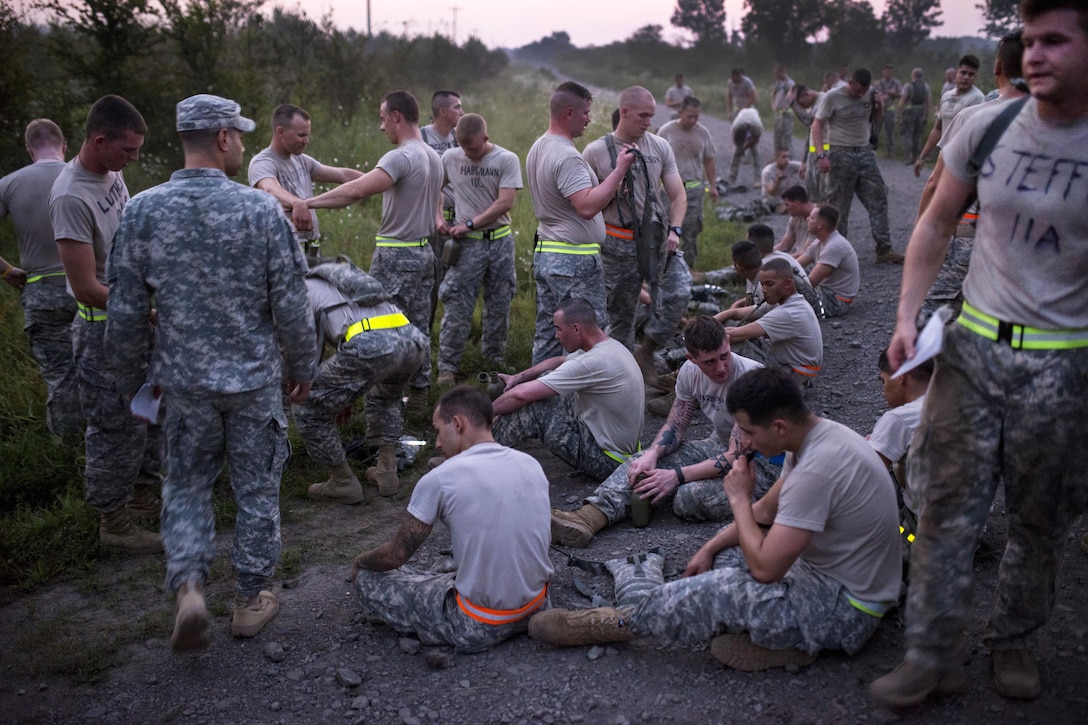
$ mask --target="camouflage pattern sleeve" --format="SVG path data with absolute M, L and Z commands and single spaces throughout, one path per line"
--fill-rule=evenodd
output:
M 136 392 L 146 379 L 152 345 L 150 321 L 151 291 L 144 280 L 145 252 L 135 235 L 133 220 L 141 203 L 135 197 L 126 208 L 107 262 L 107 283 L 109 290 L 104 346 L 106 354 L 115 372 L 118 385 L 122 394 L 130 395 Z
M 284 355 L 285 377 L 298 382 L 311 382 L 316 378 L 318 357 L 317 338 L 314 321 L 310 311 L 304 280 L 307 264 L 300 247 L 295 241 L 292 231 L 284 217 L 277 213 L 269 231 L 268 270 L 269 296 L 276 333 L 280 348 Z

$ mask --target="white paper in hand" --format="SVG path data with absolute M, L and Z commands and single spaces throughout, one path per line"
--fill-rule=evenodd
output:
M 917 367 L 924 362 L 938 355 L 942 351 L 944 330 L 945 326 L 952 315 L 952 309 L 946 305 L 941 307 L 932 315 L 915 342 L 915 356 L 907 361 L 892 375 L 893 379 L 898 378 Z
M 130 412 L 138 419 L 149 424 L 157 424 L 160 408 L 161 394 L 156 394 L 154 386 L 149 383 L 144 383 L 130 402 Z

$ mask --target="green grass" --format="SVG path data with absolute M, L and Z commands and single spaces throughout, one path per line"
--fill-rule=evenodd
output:
M 83 502 L 82 449 L 67 449 L 53 443 L 44 425 L 44 389 L 22 330 L 22 313 L 14 290 L 0 286 L 0 333 L 6 341 L 0 348 L 0 385 L 6 394 L 0 397 L 0 587 L 0 602 L 66 574 L 84 574 L 111 556 L 97 544 L 97 515 Z M 465 109 L 482 114 L 488 121 L 491 140 L 524 158 L 534 140 L 547 128 L 547 99 L 557 80 L 548 72 L 513 66 L 488 85 L 463 91 Z M 529 365 L 535 317 L 534 286 L 531 273 L 532 241 L 536 224 L 528 191 L 519 192 L 512 216 L 516 242 L 518 285 L 512 308 L 507 364 L 517 370 Z M 290 434 L 294 453 L 284 474 L 282 488 L 284 526 L 301 528 L 285 551 L 280 574 L 291 577 L 323 553 L 307 544 L 305 526 L 313 510 L 289 504 L 306 500 L 306 486 L 327 476 L 327 472 L 311 460 L 293 428 Z M 377 127 L 376 114 L 361 117 L 351 126 L 338 126 L 323 120 L 331 116 L 311 107 L 314 118 L 313 156 L 329 163 L 370 168 L 390 146 Z M 362 267 L 368 267 L 380 214 L 380 198 L 342 210 L 320 212 L 324 254 L 346 254 Z M 744 225 L 719 221 L 708 199 L 705 228 L 700 240 L 700 267 L 715 268 L 729 263 L 728 246 L 745 235 Z M 171 171 L 152 159 L 143 159 L 125 174 L 133 191 L 164 181 Z M 237 514 L 226 471 L 217 482 L 213 502 L 217 528 L 232 526 Z M 462 366 L 462 375 L 472 382 L 477 372 L 488 368 L 479 351 L 480 321 L 478 309 Z M 616 99 L 602 93 L 591 126 L 578 142 L 579 149 L 608 130 L 605 108 Z M 402 474 L 403 493 L 394 502 L 400 507 L 434 449 L 423 448 L 414 467 Z M 404 433 L 432 441 L 429 415 L 408 417 Z M 18 258 L 10 225 L 0 223 L 0 254 L 9 259 Z M 345 442 L 364 433 L 360 405 L 354 420 L 343 432 Z M 228 560 L 218 557 L 211 578 L 228 580 L 233 577 Z M 160 587 L 161 564 L 144 569 L 139 581 Z M 247 139 L 249 155 L 258 152 L 268 138 L 259 131 Z M 437 324 L 431 345 L 437 355 Z M 211 603 L 226 612 L 230 602 Z

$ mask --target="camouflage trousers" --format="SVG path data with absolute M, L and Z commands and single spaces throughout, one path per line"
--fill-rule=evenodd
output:
M 818 204 L 828 202 L 830 195 L 830 185 L 829 174 L 820 171 L 818 165 L 817 154 L 809 153 L 805 162 L 806 166 L 804 184 L 810 202 Z
M 629 348 L 633 348 L 635 340 L 635 315 L 642 283 L 642 278 L 637 267 L 637 253 L 634 241 L 619 239 L 607 234 L 605 242 L 601 246 L 601 257 L 604 269 L 607 311 L 609 322 L 609 335 Z
M 927 120 L 922 106 L 911 106 L 903 109 L 899 125 L 900 129 L 901 144 L 906 162 L 913 162 L 920 154 L 922 146 L 922 136 Z
M 766 367 L 777 368 L 789 373 L 793 380 L 803 389 L 811 386 L 815 381 L 816 376 L 814 374 L 798 372 L 797 368 L 788 363 L 779 360 L 773 356 L 770 345 L 770 340 L 765 336 L 731 343 L 731 350 L 739 356 L 758 361 Z
M 448 645 L 463 653 L 474 653 L 488 650 L 511 636 L 527 631 L 529 617 L 509 624 L 494 625 L 476 621 L 462 612 L 456 601 L 455 573 L 434 573 L 423 571 L 409 565 L 405 565 L 397 569 L 384 572 L 361 570 L 357 576 L 354 584 L 363 609 L 377 616 L 399 633 L 414 633 L 424 645 Z M 532 613 L 546 609 L 549 605 L 546 598 L 544 604 Z
M 800 649 L 812 653 L 827 649 L 840 649 L 849 654 L 857 652 L 875 631 L 880 621 L 878 617 L 866 614 L 851 604 L 847 590 L 837 581 L 818 571 L 802 559 L 796 561 L 781 581 L 769 584 L 760 583 L 751 575 L 739 546 L 722 551 L 715 559 L 713 569 L 700 575 L 671 581 L 651 591 L 643 602 L 629 612 L 628 623 L 631 631 L 638 636 L 655 638 L 664 642 L 690 645 L 703 644 L 718 634 L 748 632 L 754 644 L 771 649 Z
M 917 321 L 921 328 L 936 310 L 945 305 L 950 305 L 958 317 L 963 301 L 963 285 L 969 266 L 975 239 L 971 237 L 962 237 L 953 235 L 940 270 L 921 307 Z
M 703 231 L 705 191 L 702 184 L 696 187 L 686 189 L 686 198 L 687 204 L 684 219 L 682 223 L 681 243 L 680 248 L 683 252 L 685 260 L 691 269 L 696 269 L 698 250 L 698 235 Z
M 604 480 L 615 470 L 620 462 L 608 456 L 597 443 L 587 425 L 579 418 L 574 406 L 573 396 L 556 396 L 542 400 L 534 401 L 511 413 L 499 416 L 492 431 L 496 442 L 511 448 L 524 441 L 534 439 L 541 441 L 553 455 L 594 480 Z
M 730 186 L 734 185 L 737 180 L 745 151 L 746 150 L 750 153 L 753 169 L 753 187 L 758 187 L 761 183 L 761 174 L 762 168 L 759 157 L 758 144 L 754 145 L 747 149 L 743 147 L 745 135 L 742 132 L 738 143 L 738 129 L 734 128 L 733 134 L 734 144 L 734 151 L 731 162 L 730 173 L 728 181 Z
M 601 256 L 597 254 L 588 255 L 545 252 L 535 252 L 533 263 L 533 275 L 536 283 L 537 307 L 536 322 L 532 353 L 532 366 L 541 361 L 564 354 L 562 346 L 556 338 L 553 323 L 553 315 L 559 303 L 566 299 L 576 297 L 584 299 L 593 306 L 599 327 L 606 329 L 608 325 L 604 272 Z
M 132 496 L 134 485 L 159 485 L 160 479 L 162 433 L 158 426 L 149 426 L 137 420 L 129 411 L 129 399 L 116 388 L 116 378 L 106 357 L 103 342 L 105 323 L 87 321 L 77 316 L 72 326 L 72 341 L 81 408 L 86 419 L 85 440 L 85 482 L 87 503 L 101 513 L 109 513 L 125 505 Z
M 896 134 L 896 113 L 894 109 L 886 108 L 884 112 L 882 127 L 886 145 L 885 157 L 890 159 L 895 156 Z
M 675 516 L 688 521 L 732 521 L 732 511 L 724 491 L 721 475 L 710 479 L 686 482 L 674 491 L 672 505 Z M 608 519 L 610 525 L 624 520 L 630 516 L 630 498 L 633 490 L 628 478 L 629 461 L 615 469 L 584 502 L 602 511 Z M 658 468 L 665 469 L 694 465 L 714 458 L 728 449 L 716 436 L 696 441 L 683 441 L 678 448 L 658 461 Z M 753 490 L 753 502 L 762 497 L 778 478 L 781 468 L 759 455 L 754 461 L 756 465 L 756 484 Z
M 287 422 L 283 412 L 280 386 L 276 385 L 242 393 L 191 397 L 168 391 L 164 398 L 166 409 L 165 431 L 167 476 L 163 488 L 162 525 L 161 530 L 167 561 L 166 588 L 174 592 L 182 583 L 204 584 L 215 555 L 215 524 L 211 498 L 215 482 L 226 462 L 237 507 L 232 563 L 237 576 L 236 590 L 243 598 L 257 595 L 274 572 L 281 549 L 279 492 L 282 470 L 289 456 Z
M 650 317 L 643 330 L 644 335 L 660 347 L 670 347 L 676 343 L 681 334 L 681 325 L 691 300 L 691 292 L 692 278 L 683 251 L 670 257 L 659 282 L 657 293 L 662 298 L 659 307 L 651 307 Z
M 887 188 L 878 166 L 875 152 L 869 146 L 861 147 L 832 147 L 829 155 L 831 164 L 829 175 L 829 203 L 837 208 L 840 214 L 837 229 L 843 237 L 850 239 L 849 230 L 850 210 L 855 194 L 869 214 L 871 231 L 878 256 L 892 251 L 887 208 Z
M 426 388 L 430 386 L 431 371 L 430 354 L 431 291 L 435 277 L 435 257 L 431 247 L 429 244 L 421 247 L 396 248 L 386 247 L 375 247 L 369 273 L 381 283 L 393 302 L 408 318 L 411 323 L 427 338 L 426 358 L 409 385 L 413 388 Z
M 820 310 L 813 307 L 820 319 L 825 319 L 839 317 L 846 315 L 849 311 L 853 301 L 847 301 L 828 290 L 818 286 L 815 290 L 824 313 L 820 315 Z
M 368 446 L 396 445 L 402 432 L 403 416 L 402 396 L 404 389 L 426 358 L 427 339 L 416 327 L 409 325 L 400 328 L 362 332 L 341 345 L 336 354 L 323 361 L 307 401 L 291 406 L 296 427 L 311 458 L 328 467 L 339 465 L 346 460 L 344 448 L 335 424 L 336 414 L 365 395 L 366 440 Z
M 1008 540 L 1000 566 L 994 606 L 982 640 L 989 649 L 1029 649 L 1033 632 L 1045 623 L 1054 607 L 1056 567 L 1069 527 L 1088 507 L 1088 478 L 1082 465 L 1088 453 L 1082 422 L 1088 418 L 1088 348 L 1065 350 L 1015 350 L 1002 343 L 989 341 L 955 323 L 946 330 L 944 349 L 931 382 L 921 423 L 912 442 L 908 479 L 920 489 L 923 507 L 911 559 L 911 578 L 907 601 L 906 658 L 929 667 L 946 670 L 964 635 L 971 613 L 974 551 L 999 483 L 1004 485 L 1008 522 Z
M 440 325 L 438 371 L 457 372 L 470 330 L 478 292 L 483 289 L 481 352 L 485 359 L 498 362 L 504 361 L 509 327 L 510 304 L 516 289 L 515 253 L 514 236 L 511 234 L 496 240 L 462 238 L 460 258 L 455 266 L 448 268 L 439 289 L 439 296 L 444 306 L 444 314 Z
M 76 314 L 76 303 L 63 284 L 57 285 L 47 281 L 54 279 L 63 281 L 63 277 L 58 276 L 25 285 L 20 296 L 24 314 L 24 330 L 28 337 L 31 354 L 38 365 L 47 389 L 46 421 L 49 431 L 65 445 L 76 446 L 83 438 L 84 421 L 79 396 L 79 390 L 73 354 L 71 326 Z
M 778 112 L 775 114 L 774 127 L 774 150 L 776 154 L 780 150 L 788 150 L 792 153 L 793 134 L 794 124 L 794 113 L 790 110 L 783 112 Z

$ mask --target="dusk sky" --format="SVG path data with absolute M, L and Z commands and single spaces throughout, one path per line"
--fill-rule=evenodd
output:
M 622 3 L 588 0 L 370 0 L 372 31 L 411 35 L 452 34 L 455 16 L 457 42 L 463 42 L 471 35 L 476 35 L 489 47 L 518 47 L 559 31 L 567 32 L 576 46 L 602 45 L 628 37 L 638 28 L 651 24 L 663 25 L 665 40 L 679 42 L 688 36 L 670 25 L 670 18 L 676 4 L 675 0 L 628 0 Z M 301 7 L 313 18 L 319 18 L 330 11 L 335 25 L 365 31 L 367 23 L 367 0 L 276 0 L 272 3 L 287 8 Z M 982 23 L 980 14 L 975 8 L 976 0 L 941 0 L 943 25 L 934 35 L 977 35 Z M 726 0 L 727 29 L 739 26 L 745 0 Z M 870 0 L 878 16 L 882 15 L 886 0 Z

